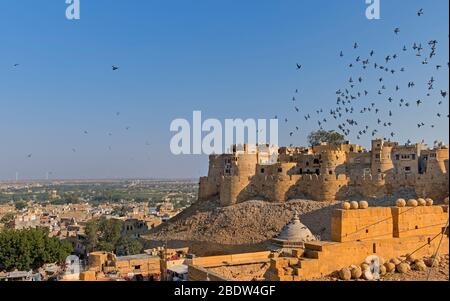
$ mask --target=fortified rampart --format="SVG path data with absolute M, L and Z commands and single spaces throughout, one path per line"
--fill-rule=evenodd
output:
M 362 264 L 369 256 L 376 255 L 381 261 L 410 256 L 417 258 L 435 255 L 439 250 L 439 254 L 449 254 L 449 241 L 447 225 L 449 216 L 448 205 L 443 206 L 387 207 L 378 207 L 350 210 L 333 210 L 331 223 L 332 241 L 321 241 L 305 242 L 304 247 L 292 250 L 292 255 L 282 253 L 262 252 L 195 258 L 189 268 L 189 280 L 237 280 L 248 279 L 247 271 L 249 266 L 260 265 L 264 270 L 264 279 L 258 280 L 283 281 L 295 281 L 308 280 L 328 275 L 345 267 Z M 228 278 L 223 274 L 218 274 L 212 271 L 228 270 L 233 269 L 234 278 Z
M 208 176 L 200 178 L 199 202 L 216 197 L 220 198 L 222 206 L 226 206 L 256 198 L 274 202 L 282 202 L 295 198 L 307 198 L 320 201 L 344 200 L 353 197 L 381 197 L 393 195 L 405 189 L 412 191 L 419 197 L 427 196 L 437 199 L 443 199 L 449 194 L 448 183 L 449 153 L 445 145 L 430 150 L 421 144 L 403 145 L 378 139 L 372 142 L 372 149 L 368 152 L 358 145 L 346 144 L 338 146 L 325 144 L 309 148 L 279 148 L 277 161 L 264 160 L 260 158 L 271 158 L 273 153 L 246 146 L 242 150 L 227 154 L 210 156 Z
M 420 206 L 418 207 L 377 207 L 365 209 L 349 210 L 337 210 L 333 212 L 331 225 L 332 237 L 332 242 L 321 241 L 305 243 L 305 248 L 297 258 L 275 258 L 271 260 L 271 265 L 266 276 L 268 280 L 281 280 L 288 281 L 305 280 L 324 276 L 342 268 L 363 263 L 368 256 L 375 255 L 384 260 L 412 255 L 416 258 L 435 255 L 439 247 L 439 254 L 449 254 L 449 241 L 447 225 L 449 216 L 448 206 Z

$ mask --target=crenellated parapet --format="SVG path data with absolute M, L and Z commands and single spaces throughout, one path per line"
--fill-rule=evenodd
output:
M 200 177 L 199 202 L 216 197 L 220 198 L 222 205 L 226 206 L 257 198 L 275 202 L 284 202 L 290 199 L 301 198 L 323 201 L 345 200 L 354 196 L 367 197 L 379 197 L 390 196 L 407 189 L 414 192 L 419 196 L 430 196 L 436 199 L 443 199 L 449 194 L 448 183 L 448 149 L 444 147 L 436 149 L 423 149 L 420 144 L 404 146 L 381 140 L 373 140 L 372 151 L 368 152 L 354 145 L 331 146 L 321 145 L 310 149 L 304 148 L 280 148 L 280 156 L 277 161 L 266 161 L 273 156 L 256 151 L 250 152 L 244 147 L 244 152 L 210 156 L 208 177 Z

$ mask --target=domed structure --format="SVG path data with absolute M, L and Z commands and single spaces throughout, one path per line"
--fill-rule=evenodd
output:
M 270 242 L 270 249 L 274 251 L 289 253 L 294 249 L 304 248 L 304 243 L 310 241 L 317 240 L 316 239 L 309 229 L 303 224 L 301 222 L 297 213 L 296 213 L 293 218 L 282 230 L 279 235 L 273 238 Z

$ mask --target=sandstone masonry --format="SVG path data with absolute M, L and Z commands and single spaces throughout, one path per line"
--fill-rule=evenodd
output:
M 421 144 L 406 145 L 379 139 L 372 141 L 371 151 L 367 151 L 355 144 L 329 145 L 325 144 L 306 148 L 302 147 L 282 148 L 266 145 L 249 146 L 251 145 L 233 146 L 232 154 L 210 155 L 208 176 L 200 178 L 199 193 L 199 202 L 218 197 L 223 207 L 253 199 L 262 199 L 273 202 L 284 202 L 290 199 L 303 198 L 324 201 L 345 200 L 352 197 L 374 197 L 378 198 L 393 195 L 406 189 L 415 192 L 417 197 L 430 197 L 436 200 L 442 200 L 449 194 L 448 181 L 449 151 L 447 146 L 441 146 L 430 149 Z

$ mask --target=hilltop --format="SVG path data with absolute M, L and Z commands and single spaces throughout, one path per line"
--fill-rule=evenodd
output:
M 322 202 L 298 199 L 282 203 L 253 200 L 225 207 L 220 207 L 220 201 L 216 200 L 197 202 L 179 214 L 168 221 L 151 230 L 145 241 L 147 247 L 153 247 L 167 243 L 171 247 L 189 246 L 194 254 L 200 256 L 222 254 L 233 252 L 248 252 L 263 249 L 266 242 L 278 234 L 281 230 L 292 218 L 295 212 L 299 214 L 301 222 L 307 226 L 315 236 L 320 236 L 321 240 L 330 240 L 331 214 L 333 209 L 340 208 L 341 202 Z M 389 198 L 375 199 L 368 200 L 371 206 L 392 206 L 396 197 L 393 196 Z
M 225 253 L 238 250 L 243 252 L 256 250 L 262 248 L 265 242 L 275 236 L 291 219 L 295 212 L 299 213 L 301 220 L 315 235 L 319 235 L 323 239 L 330 239 L 331 210 L 339 206 L 339 202 L 332 203 L 303 200 L 294 200 L 284 203 L 272 203 L 264 201 L 250 201 L 226 207 L 220 207 L 217 199 L 196 203 L 165 223 L 153 229 L 145 238 L 154 242 L 148 242 L 149 246 L 167 242 L 173 247 L 189 245 L 197 255 L 209 255 L 217 253 Z

